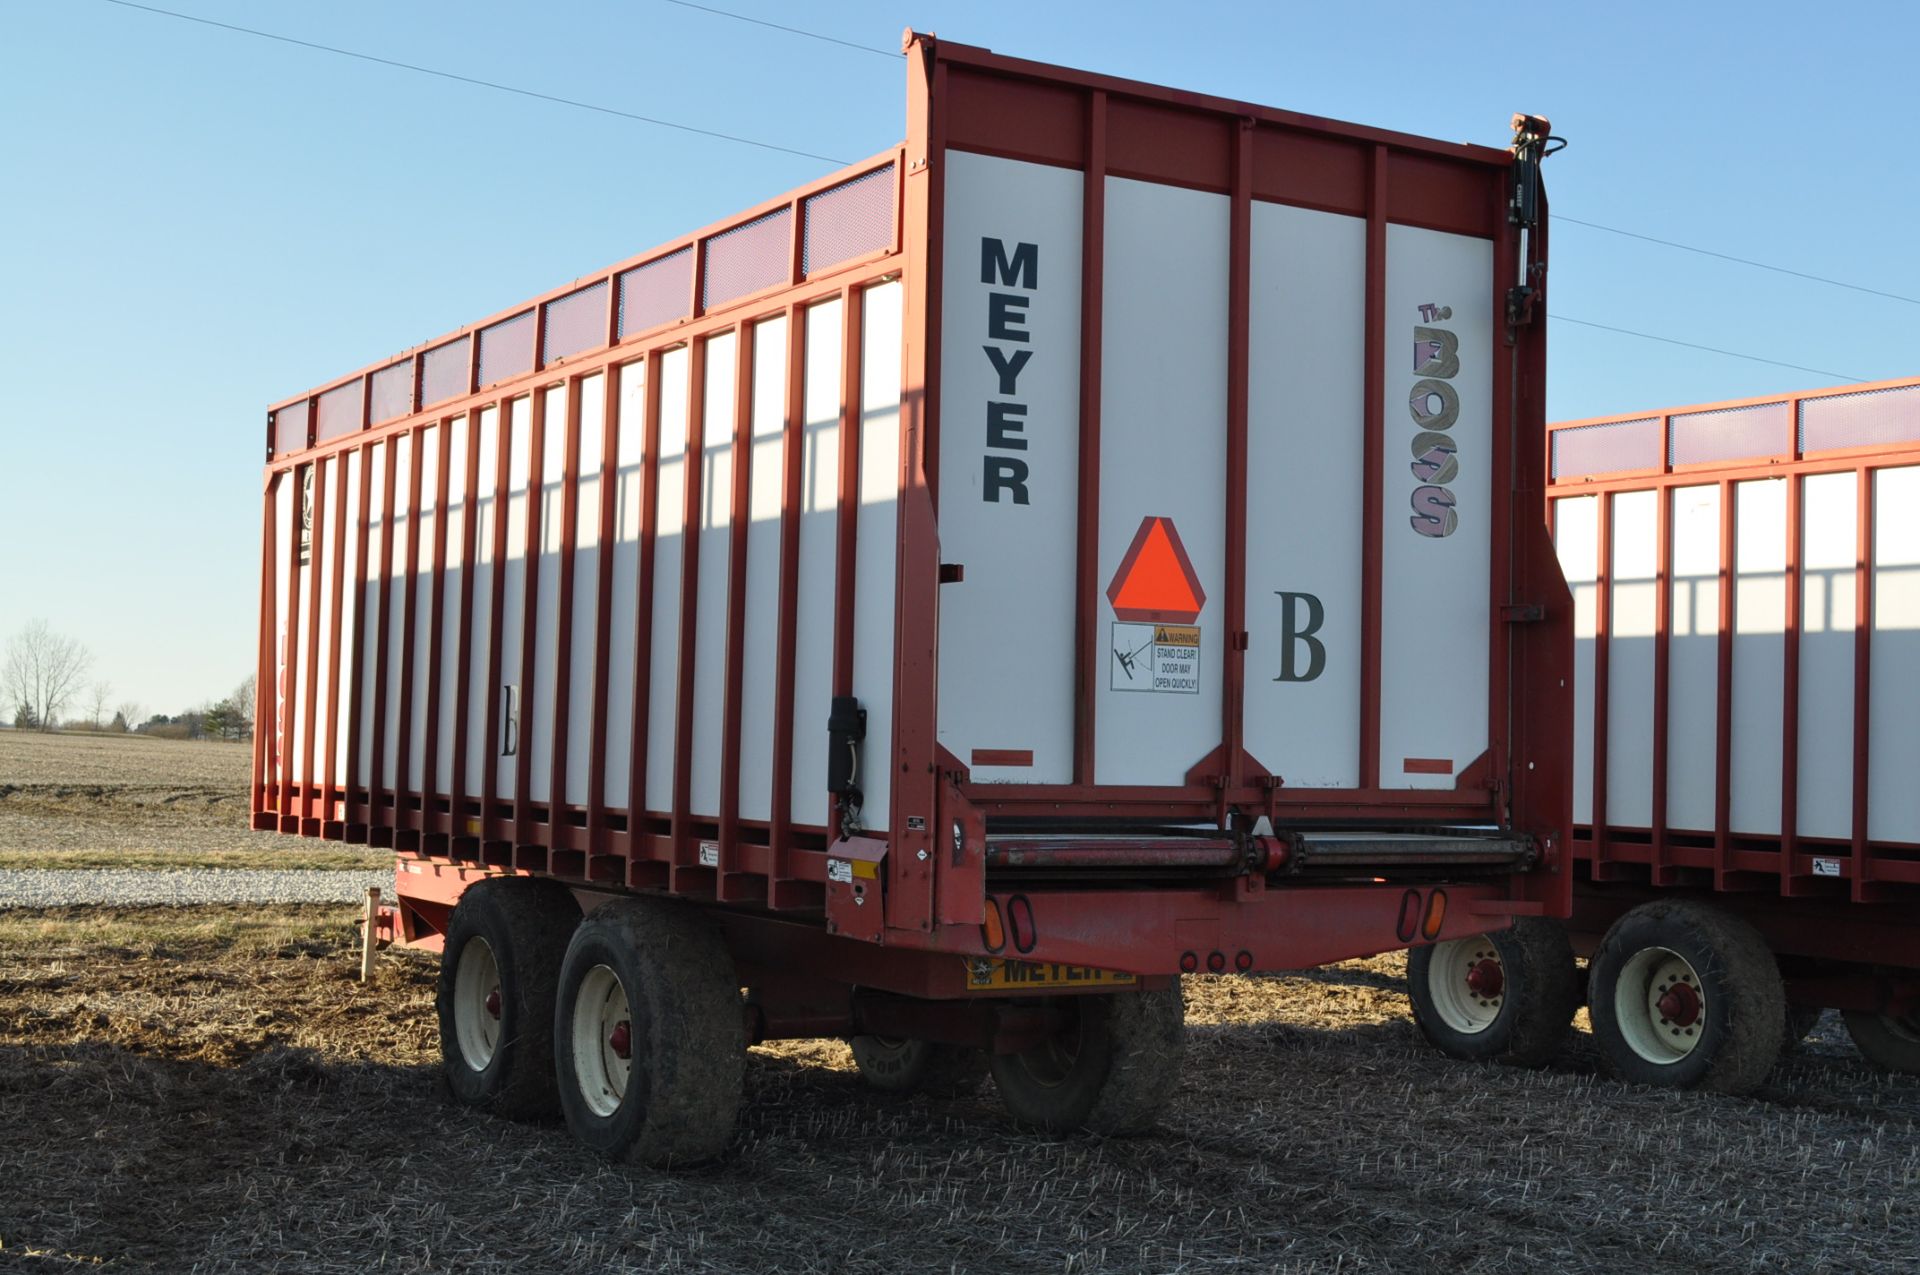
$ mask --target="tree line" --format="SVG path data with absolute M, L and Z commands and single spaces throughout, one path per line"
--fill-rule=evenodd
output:
M 76 639 L 54 632 L 45 620 L 33 620 L 9 637 L 0 658 L 0 722 L 10 721 L 15 729 L 49 732 L 57 730 L 147 734 L 160 738 L 246 740 L 252 739 L 256 680 L 251 674 L 224 698 L 208 701 L 174 715 L 149 713 L 137 700 L 115 700 L 113 684 L 103 679 L 88 681 L 93 664 L 93 654 Z

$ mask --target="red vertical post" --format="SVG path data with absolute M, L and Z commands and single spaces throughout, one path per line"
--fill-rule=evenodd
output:
M 863 293 L 850 287 L 842 291 L 842 350 L 837 489 L 835 622 L 833 662 L 833 693 L 837 696 L 851 695 L 854 655 L 853 632 L 860 465 L 860 412 L 863 342 Z
M 1651 826 L 1651 877 L 1653 885 L 1672 885 L 1676 875 L 1668 864 L 1667 814 L 1669 797 L 1669 718 L 1674 575 L 1673 570 L 1672 488 L 1658 484 L 1652 489 L 1658 502 L 1656 544 L 1656 626 L 1654 651 L 1652 747 Z
M 775 908 L 790 907 L 806 900 L 813 891 L 796 887 L 792 880 L 791 818 L 800 523 L 803 499 L 806 309 L 791 304 L 786 309 L 788 338 L 784 403 L 778 619 L 777 623 L 770 820 L 771 875 L 769 903 Z
M 1597 506 L 1596 621 L 1593 658 L 1593 745 L 1591 795 L 1593 873 L 1596 880 L 1607 879 L 1610 819 L 1608 805 L 1609 706 L 1612 585 L 1613 581 L 1613 493 L 1600 493 Z
M 478 834 L 484 842 L 497 834 L 495 807 L 499 798 L 499 777 L 504 739 L 502 702 L 505 670 L 502 647 L 505 629 L 504 596 L 509 546 L 508 513 L 510 494 L 514 398 L 501 398 L 496 405 L 496 446 L 490 574 L 488 671 L 484 712 L 486 739 L 482 752 L 481 809 Z
M 1251 259 L 1250 231 L 1254 120 L 1243 117 L 1234 122 L 1229 226 L 1226 472 L 1224 476 L 1225 554 L 1222 753 L 1223 765 L 1215 781 L 1231 792 L 1245 783 L 1246 765 L 1243 749 L 1244 686 L 1246 653 L 1246 599 Z
M 454 693 L 449 794 L 449 836 L 458 837 L 478 835 L 479 827 L 467 812 L 470 796 L 468 778 L 469 732 L 472 728 L 470 670 L 473 660 L 473 617 L 477 571 L 481 422 L 481 408 L 475 406 L 466 413 L 467 441 L 464 470 L 461 479 L 463 513 L 459 563 L 461 593 L 457 624 L 457 681 Z
M 324 580 L 322 547 L 326 536 L 328 505 L 323 474 L 324 461 L 316 459 L 309 464 L 313 493 L 309 533 L 307 537 L 307 590 L 308 638 L 304 655 L 304 679 L 302 716 L 303 768 L 298 776 L 300 795 L 297 807 L 303 833 L 320 831 L 309 827 L 316 819 L 315 785 L 320 770 L 317 759 L 317 715 L 322 632 L 320 622 Z
M 1513 658 L 1514 630 L 1506 605 L 1535 599 L 1522 597 L 1522 551 L 1513 534 L 1515 506 L 1521 507 L 1521 517 L 1538 517 L 1542 508 L 1538 470 L 1515 469 L 1515 432 L 1521 381 L 1516 367 L 1518 332 L 1510 327 L 1492 349 L 1493 384 L 1512 387 L 1509 392 L 1492 394 L 1490 408 L 1490 473 L 1511 476 L 1504 489 L 1496 483 L 1489 499 L 1489 532 L 1487 649 L 1489 694 L 1487 725 L 1489 775 L 1482 791 L 1495 822 L 1508 820 L 1513 727 L 1509 688 L 1520 676 L 1520 663 Z M 1520 233 L 1509 219 L 1500 218 L 1494 238 L 1491 307 L 1493 315 L 1503 316 L 1509 291 L 1519 282 Z
M 376 725 L 378 714 L 367 714 L 364 700 L 366 648 L 365 636 L 368 626 L 368 562 L 374 453 L 371 445 L 363 445 L 356 451 L 360 461 L 360 479 L 356 518 L 353 584 L 355 591 L 355 625 L 351 635 L 352 673 L 347 693 L 351 706 L 350 727 L 347 743 L 346 773 L 343 780 L 346 793 L 345 821 L 350 825 L 360 825 L 362 830 L 349 836 L 363 836 L 367 815 L 365 800 L 371 782 L 364 786 L 360 782 L 361 750 L 360 741 L 363 731 L 373 727 L 362 722 L 363 713 Z
M 330 526 L 333 548 L 331 555 L 332 569 L 328 582 L 331 600 L 325 685 L 329 708 L 323 745 L 322 764 L 318 769 L 321 779 L 321 819 L 324 836 L 327 823 L 335 823 L 336 793 L 344 788 L 344 780 L 335 772 L 341 720 L 346 710 L 345 696 L 340 685 L 344 595 L 347 570 L 346 533 L 348 518 L 348 474 L 352 451 L 343 450 L 335 453 L 331 463 L 336 489 L 332 504 L 336 510 Z
M 1367 202 L 1364 312 L 1363 465 L 1362 541 L 1363 559 L 1361 682 L 1360 789 L 1377 790 L 1381 785 L 1380 736 L 1382 637 L 1383 509 L 1385 336 L 1387 255 L 1385 214 L 1388 182 L 1388 154 L 1386 146 L 1376 145 L 1372 151 Z
M 537 639 L 539 620 L 538 594 L 543 531 L 546 388 L 536 386 L 529 396 L 529 472 L 527 486 L 527 518 L 523 541 L 523 601 L 520 685 L 518 698 L 519 716 L 515 755 L 514 850 L 515 866 L 519 866 L 523 849 L 536 845 L 530 788 L 534 693 L 537 675 Z
M 394 814 L 392 825 L 396 831 L 420 826 L 408 818 L 407 796 L 414 795 L 411 784 L 411 732 L 416 641 L 417 586 L 424 442 L 428 425 L 410 431 L 409 487 L 406 496 L 408 514 L 402 606 L 402 635 L 397 742 L 395 753 Z
M 393 527 L 396 498 L 397 445 L 402 435 L 394 434 L 385 439 L 382 449 L 381 561 L 378 568 L 379 624 L 374 636 L 376 644 L 374 698 L 370 715 L 372 743 L 369 775 L 367 820 L 371 838 L 373 829 L 383 827 L 390 831 L 373 843 L 391 845 L 392 818 L 383 816 L 383 807 L 392 802 L 392 790 L 385 787 L 387 722 L 389 699 L 391 633 L 394 627 L 392 565 L 394 557 Z
M 1100 672 L 1105 663 L 1100 638 L 1102 596 L 1099 581 L 1099 537 L 1101 448 L 1102 334 L 1104 307 L 1104 220 L 1107 153 L 1107 93 L 1096 89 L 1087 94 L 1087 158 L 1083 184 L 1080 335 L 1079 428 L 1079 467 L 1077 501 L 1075 750 L 1073 772 L 1076 785 L 1093 785 L 1096 781 L 1097 708 Z
M 941 339 L 941 247 L 945 189 L 945 112 L 936 105 L 944 91 L 945 71 L 936 59 L 908 57 L 908 155 L 917 168 L 910 176 L 899 166 L 896 243 L 903 248 L 898 459 L 893 477 L 898 495 L 894 532 L 898 545 L 891 582 L 893 594 L 892 756 L 879 756 L 878 764 L 891 767 L 889 894 L 885 921 L 896 928 L 930 930 L 942 899 L 936 895 L 938 852 L 952 842 L 932 835 L 941 822 L 942 779 L 937 738 L 937 661 L 941 593 L 936 513 L 939 436 L 938 375 Z
M 653 690 L 650 677 L 655 576 L 654 557 L 658 516 L 658 486 L 662 364 L 662 350 L 649 350 L 644 366 L 646 381 L 644 400 L 644 452 L 642 472 L 642 525 L 637 568 L 634 700 L 631 733 L 629 807 L 629 884 L 640 885 L 657 881 L 653 868 L 643 865 L 651 850 L 646 791 L 650 707 Z
M 1721 501 L 1719 595 L 1716 688 L 1716 748 L 1714 868 L 1716 889 L 1727 889 L 1731 811 L 1732 679 L 1735 558 L 1735 484 L 1726 479 L 1719 482 Z
M 739 765 L 743 726 L 744 634 L 747 601 L 746 588 L 752 460 L 752 399 L 756 335 L 756 325 L 743 323 L 738 330 L 733 407 L 732 480 L 729 496 L 729 551 L 724 648 L 723 733 L 719 795 L 717 894 L 722 901 L 764 896 L 765 885 L 739 874 L 740 785 Z
M 573 602 L 578 541 L 581 425 L 581 376 L 566 379 L 566 406 L 556 613 L 550 622 L 557 634 L 552 723 L 553 737 L 548 799 L 550 844 L 555 848 L 585 844 L 584 830 L 577 836 L 570 821 L 566 793 L 573 670 L 572 638 L 575 615 Z M 596 613 L 596 626 L 604 626 L 604 617 Z
M 595 584 L 596 631 L 591 706 L 586 841 L 589 854 L 605 853 L 605 801 L 608 719 L 607 688 L 612 656 L 611 650 L 613 566 L 617 521 L 619 462 L 621 365 L 609 362 L 603 376 L 602 451 L 598 537 L 598 569 Z
M 1802 892 L 1794 885 L 1794 857 L 1797 850 L 1798 792 L 1800 639 L 1802 628 L 1803 588 L 1804 502 L 1802 478 L 1796 474 L 1787 475 L 1787 497 L 1783 666 L 1782 738 L 1780 834 L 1778 853 L 1779 892 L 1785 897 Z
M 689 358 L 688 416 L 685 446 L 678 644 L 672 767 L 672 805 L 670 829 L 670 887 L 678 893 L 705 888 L 707 879 L 692 846 L 690 800 L 696 667 L 701 654 L 697 649 L 701 531 L 708 344 L 718 333 L 690 343 Z
M 1870 745 L 1872 670 L 1875 496 L 1873 468 L 1863 465 L 1857 469 L 1856 530 L 1857 551 L 1855 589 L 1852 745 L 1853 760 L 1851 802 L 1852 828 L 1850 893 L 1854 902 L 1867 901 L 1875 863 L 1870 840 Z
M 428 612 L 428 665 L 421 775 L 421 817 L 418 825 L 423 833 L 453 832 L 451 812 L 445 820 L 439 818 L 438 760 L 442 742 L 440 733 L 444 631 L 449 508 L 451 491 L 452 419 L 442 419 L 436 427 L 437 438 L 434 501 L 435 520 L 432 545 L 431 594 Z
M 297 716 L 293 702 L 298 683 L 298 632 L 301 599 L 299 585 L 301 525 L 305 497 L 300 476 L 302 467 L 296 466 L 286 471 L 291 487 L 289 496 L 292 512 L 287 545 L 280 547 L 285 556 L 287 578 L 284 587 L 287 599 L 286 632 L 279 636 L 280 666 L 276 682 L 276 727 L 280 740 L 279 797 L 280 831 L 297 832 L 298 816 L 292 797 L 296 778 L 294 766 L 294 747 Z

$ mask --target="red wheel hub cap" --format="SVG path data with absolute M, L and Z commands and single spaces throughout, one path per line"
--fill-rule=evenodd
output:
M 1467 973 L 1466 980 L 1469 989 L 1478 996 L 1489 999 L 1501 996 L 1504 990 L 1504 972 L 1500 962 L 1487 958 L 1475 964 Z
M 487 1013 L 496 1020 L 500 1018 L 502 1002 L 500 990 L 496 988 L 489 992 L 485 1000 L 484 1007 Z
M 613 1028 L 609 1036 L 609 1046 L 616 1056 L 624 1060 L 631 1058 L 631 1030 L 629 1021 L 622 1021 Z
M 1697 990 L 1686 983 L 1676 983 L 1665 991 L 1656 1003 L 1656 1008 L 1666 1021 L 1683 1028 L 1691 1026 L 1698 1020 L 1701 1010 L 1701 1001 Z

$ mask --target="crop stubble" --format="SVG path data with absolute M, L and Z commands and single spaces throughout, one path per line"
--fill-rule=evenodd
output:
M 0 1267 L 63 1256 L 152 1271 L 363 1270 L 1228 1271 L 1907 1272 L 1920 1248 L 1920 1082 L 1881 1077 L 1856 1059 L 1830 1019 L 1755 1100 L 1640 1090 L 1601 1079 L 1585 1037 L 1551 1070 L 1532 1072 L 1454 1065 L 1429 1052 L 1408 1020 L 1398 956 L 1291 977 L 1187 980 L 1191 1044 L 1182 1088 L 1152 1137 L 1120 1141 L 1029 1136 L 1009 1127 L 990 1089 L 969 1100 L 888 1099 L 864 1090 L 839 1042 L 782 1043 L 753 1050 L 741 1133 L 721 1166 L 669 1175 L 601 1164 L 579 1150 L 558 1125 L 512 1125 L 453 1106 L 438 1083 L 430 956 L 390 953 L 370 986 L 359 986 L 349 908 L 213 908 L 17 911 L 0 918 Z M 207 826 L 235 818 L 233 760 L 216 758 Z M 20 757 L 45 759 L 45 745 L 0 736 L 0 785 L 21 786 Z M 39 777 L 34 784 L 125 785 L 124 754 L 95 756 L 102 773 Z M 199 812 L 156 815 L 155 836 L 196 844 Z M 17 832 L 7 799 L 0 802 L 0 836 Z M 191 788 L 176 769 L 152 782 Z

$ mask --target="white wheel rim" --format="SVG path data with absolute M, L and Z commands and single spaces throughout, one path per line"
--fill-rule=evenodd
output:
M 1469 937 L 1435 944 L 1428 970 L 1429 990 L 1436 1012 L 1447 1027 L 1462 1034 L 1475 1035 L 1490 1029 L 1498 1019 L 1504 1004 L 1507 975 L 1496 946 L 1487 935 Z
M 501 981 L 496 960 L 489 944 L 483 938 L 469 938 L 461 952 L 455 976 L 454 1000 L 456 1039 L 462 1060 L 474 1071 L 484 1071 L 490 1064 L 497 1050 L 500 1033 Z
M 1683 956 L 1667 948 L 1653 947 L 1641 950 L 1627 961 L 1617 982 L 1614 997 L 1615 1016 L 1622 1038 L 1638 1057 L 1658 1065 L 1671 1065 L 1689 1057 L 1699 1045 L 1705 1030 L 1709 1004 L 1697 971 Z
M 632 1032 L 629 1002 L 624 986 L 611 967 L 596 965 L 585 974 L 575 998 L 571 1035 L 574 1077 L 579 1094 L 592 1113 L 602 1117 L 611 1116 L 619 1107 L 625 1095 L 631 1067 Z

